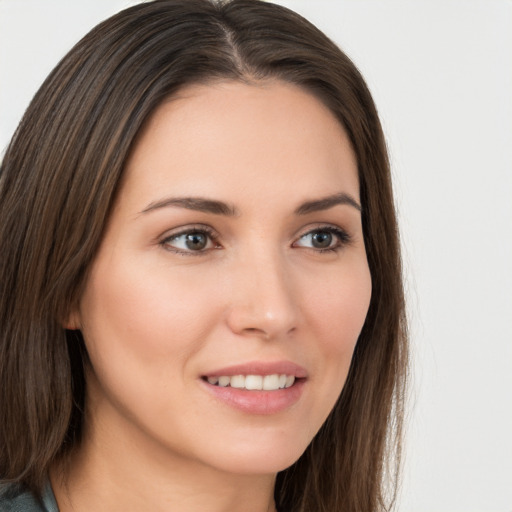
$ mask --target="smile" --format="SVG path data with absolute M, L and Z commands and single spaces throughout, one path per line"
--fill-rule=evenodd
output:
M 215 386 L 224 387 L 230 387 L 240 389 L 253 390 L 274 391 L 291 387 L 295 381 L 295 375 L 277 374 L 272 374 L 270 375 L 246 375 L 218 376 L 207 377 L 208 383 Z
M 211 370 L 201 376 L 200 380 L 203 384 L 203 389 L 225 404 L 244 413 L 262 415 L 269 415 L 283 412 L 291 407 L 299 401 L 303 393 L 309 377 L 308 372 L 305 368 L 293 362 L 286 360 L 278 361 L 249 361 Z

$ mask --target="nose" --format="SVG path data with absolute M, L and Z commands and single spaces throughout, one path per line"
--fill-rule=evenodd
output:
M 276 254 L 260 250 L 242 259 L 236 266 L 236 271 L 231 273 L 231 299 L 227 319 L 230 329 L 237 334 L 255 336 L 270 340 L 286 337 L 296 330 L 299 316 L 297 296 L 294 289 L 294 280 L 283 258 Z

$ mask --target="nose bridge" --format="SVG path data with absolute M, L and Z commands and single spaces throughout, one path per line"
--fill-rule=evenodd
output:
M 237 270 L 234 274 L 232 300 L 229 319 L 231 328 L 238 333 L 256 333 L 268 338 L 272 338 L 288 334 L 296 328 L 298 315 L 293 279 L 287 264 L 285 256 L 277 248 L 268 243 L 261 243 L 241 252 L 236 263 Z

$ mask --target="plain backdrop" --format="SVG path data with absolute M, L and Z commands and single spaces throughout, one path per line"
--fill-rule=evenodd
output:
M 403 487 L 398 510 L 416 512 L 512 512 L 512 1 L 499 0 L 281 0 L 283 4 L 307 16 L 341 46 L 358 65 L 373 92 L 389 142 L 402 235 L 413 352 L 412 381 Z M 2 153 L 32 95 L 53 66 L 83 34 L 108 15 L 137 2 L 126 0 L 0 0 L 0 149 Z

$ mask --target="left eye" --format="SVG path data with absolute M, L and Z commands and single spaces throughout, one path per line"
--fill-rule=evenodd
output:
M 194 230 L 194 231 L 185 232 L 171 236 L 164 241 L 166 247 L 183 252 L 198 252 L 213 248 L 214 246 L 211 235 L 203 231 Z
M 301 247 L 307 247 L 319 250 L 331 250 L 339 248 L 343 243 L 348 241 L 348 235 L 341 230 L 334 228 L 323 228 L 311 231 L 298 238 L 300 239 L 294 245 Z

